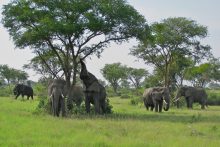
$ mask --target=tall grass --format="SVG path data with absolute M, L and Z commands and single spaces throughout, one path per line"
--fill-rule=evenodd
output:
M 168 112 L 157 113 L 145 110 L 144 105 L 131 105 L 129 99 L 111 98 L 110 102 L 113 107 L 114 114 L 96 116 L 98 115 L 74 115 L 68 118 L 56 118 L 46 114 L 42 115 L 37 115 L 33 113 L 38 104 L 38 100 L 21 101 L 20 99 L 16 100 L 8 97 L 0 97 L 0 146 L 68 146 L 98 146 L 102 147 L 109 146 L 149 146 L 158 147 L 162 146 L 177 147 L 203 146 L 216 147 L 220 146 L 220 107 L 215 106 L 211 106 L 206 110 L 200 110 L 199 106 L 196 106 L 194 110 L 188 110 L 184 108 L 180 109 L 171 108 Z

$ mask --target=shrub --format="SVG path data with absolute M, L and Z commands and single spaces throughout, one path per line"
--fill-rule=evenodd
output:
M 130 101 L 130 104 L 133 105 L 138 105 L 138 103 L 142 103 L 142 98 L 136 97 L 134 99 L 133 97 Z
M 208 93 L 208 100 L 207 104 L 210 105 L 220 105 L 220 94 L 218 93 L 216 93 L 212 92 L 213 93 L 209 92 L 211 93 Z

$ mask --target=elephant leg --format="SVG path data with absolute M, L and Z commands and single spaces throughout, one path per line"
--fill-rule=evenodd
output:
M 106 113 L 106 103 L 104 99 L 103 102 L 102 100 L 100 104 L 102 111 L 102 113 Z
M 155 106 L 151 105 L 151 111 L 153 111 L 154 107 Z
M 61 98 L 61 109 L 63 118 L 65 115 L 66 117 L 65 106 L 65 99 L 63 98 Z
M 54 116 L 59 116 L 59 106 L 58 108 L 59 104 L 59 100 L 55 101 L 57 100 L 54 100 L 54 107 L 53 105 L 54 112 Z
M 54 99 L 52 97 L 52 103 L 51 101 L 52 105 L 52 112 L 53 116 L 56 116 L 56 111 Z
M 89 98 L 88 94 L 86 94 L 85 102 L 86 110 L 87 113 L 90 113 L 90 96 Z
M 93 97 L 94 98 L 95 112 L 95 113 L 100 114 L 100 97 L 98 93 L 95 93 Z
M 186 99 L 187 108 L 191 107 L 189 105 L 189 98 L 188 97 L 184 99 Z
M 193 109 L 193 98 L 191 97 L 190 96 L 188 102 L 189 100 L 189 108 L 192 109 Z
M 146 101 L 144 99 L 144 104 L 146 109 L 149 110 L 149 107 Z
M 147 106 L 145 106 L 148 111 L 149 109 L 148 104 Z
M 20 94 L 17 94 L 15 98 L 16 100 L 18 98 Z
M 33 95 L 31 95 L 31 99 L 33 100 Z
M 163 101 L 160 101 L 159 104 L 159 112 L 162 112 Z
M 155 112 L 158 112 L 159 106 L 159 104 L 157 102 L 155 105 Z
M 200 105 L 201 103 L 201 109 L 205 109 L 206 100 L 205 102 L 205 100 L 201 100 Z

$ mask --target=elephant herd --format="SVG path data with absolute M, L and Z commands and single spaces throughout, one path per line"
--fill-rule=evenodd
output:
M 103 85 L 100 84 L 98 80 L 93 74 L 88 71 L 84 62 L 80 59 L 81 68 L 80 77 L 85 87 L 84 89 L 80 86 L 76 85 L 68 90 L 65 80 L 61 79 L 55 79 L 49 84 L 48 89 L 49 101 L 51 108 L 52 114 L 55 116 L 59 116 L 60 112 L 64 116 L 66 115 L 65 104 L 65 99 L 67 96 L 67 105 L 68 109 L 72 108 L 74 103 L 79 107 L 85 97 L 86 112 L 90 114 L 90 104 L 93 104 L 95 109 L 95 113 L 100 114 L 106 113 L 106 91 Z M 145 90 L 143 94 L 143 98 L 144 104 L 147 110 L 150 108 L 151 111 L 155 110 L 155 112 L 162 112 L 162 107 L 166 111 L 168 111 L 170 106 L 170 93 L 168 88 L 162 87 L 153 87 Z M 182 96 L 186 98 L 185 99 L 187 104 L 187 108 L 193 108 L 193 103 L 196 102 L 200 103 L 202 109 L 205 109 L 205 106 L 207 106 L 207 95 L 204 89 L 186 86 L 183 86 L 178 90 L 173 102 L 177 102 Z M 19 95 L 25 96 L 23 95 L 27 95 L 28 100 L 30 96 L 33 100 L 33 90 L 31 87 L 21 84 L 17 84 L 13 91 L 16 96 L 16 100 Z
M 170 104 L 170 93 L 168 88 L 162 87 L 152 87 L 154 88 L 149 88 L 145 90 L 143 94 L 143 98 L 144 104 L 147 110 L 150 108 L 153 112 L 154 107 L 155 108 L 155 112 L 160 112 L 162 111 L 163 103 L 165 104 L 164 109 L 164 111 L 168 111 Z M 201 105 L 201 109 L 205 109 L 205 106 L 207 106 L 207 94 L 203 88 L 197 88 L 188 86 L 184 86 L 179 88 L 176 95 L 174 99 L 174 102 L 178 102 L 181 97 L 185 97 L 186 105 L 187 103 L 187 108 L 192 109 L 193 107 L 193 103 L 197 102 Z
M 48 88 L 48 93 L 52 110 L 53 115 L 58 117 L 61 111 L 62 116 L 65 116 L 65 97 L 67 97 L 67 103 L 68 103 L 67 107 L 70 108 L 72 107 L 72 103 L 75 102 L 77 106 L 81 106 L 80 105 L 82 101 L 85 96 L 85 100 L 86 112 L 90 114 L 90 104 L 93 104 L 95 108 L 95 113 L 99 114 L 101 113 L 105 113 L 106 109 L 106 91 L 104 87 L 100 84 L 98 80 L 92 73 L 88 72 L 85 63 L 80 59 L 81 68 L 80 77 L 80 78 L 85 86 L 85 90 L 84 91 L 82 87 L 78 86 L 73 87 L 72 89 L 68 91 L 67 88 L 65 80 L 61 79 L 56 79 L 51 82 Z

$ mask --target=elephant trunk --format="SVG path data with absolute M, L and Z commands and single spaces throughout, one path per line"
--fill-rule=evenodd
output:
M 82 60 L 81 58 L 80 60 L 81 65 L 81 69 L 80 78 L 83 79 L 84 79 L 85 76 L 88 76 L 88 72 L 85 64 Z
M 168 111 L 169 109 L 169 105 L 170 105 L 168 101 L 167 103 L 164 99 L 165 103 L 164 101 L 165 104 L 164 111 Z

